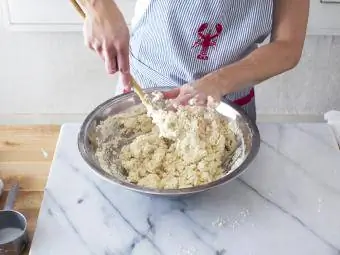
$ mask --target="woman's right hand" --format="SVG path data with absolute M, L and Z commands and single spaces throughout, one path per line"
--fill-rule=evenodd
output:
M 115 3 L 111 0 L 100 0 L 87 9 L 83 30 L 85 43 L 89 48 L 93 50 L 104 60 L 106 69 L 108 73 L 113 74 L 120 70 L 121 73 L 125 91 L 130 91 L 130 79 L 129 56 L 129 30 L 122 14 Z

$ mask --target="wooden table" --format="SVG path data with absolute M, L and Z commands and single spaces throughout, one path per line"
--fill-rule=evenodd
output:
M 30 239 L 32 239 L 41 202 L 43 197 L 43 193 L 47 178 L 57 139 L 59 134 L 60 126 L 54 125 L 35 125 L 33 126 L 0 126 L 0 178 L 5 182 L 5 191 L 0 198 L 0 207 L 2 208 L 6 199 L 7 194 L 12 184 L 18 181 L 20 185 L 20 188 L 15 205 L 15 209 L 23 213 L 28 218 L 28 228 Z

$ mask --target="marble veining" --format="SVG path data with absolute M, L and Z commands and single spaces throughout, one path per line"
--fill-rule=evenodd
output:
M 30 254 L 35 255 L 63 254 L 134 255 L 232 255 L 284 255 L 288 254 L 295 255 L 340 255 L 340 152 L 328 125 L 323 123 L 297 124 L 273 124 L 259 124 L 261 136 L 261 148 L 258 156 L 241 177 L 215 189 L 194 196 L 178 199 L 169 199 L 139 194 L 108 183 L 93 173 L 79 155 L 76 143 L 79 124 L 66 124 L 62 128 L 46 189 Z

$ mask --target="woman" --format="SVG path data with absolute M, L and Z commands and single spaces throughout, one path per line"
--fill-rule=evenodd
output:
M 132 27 L 132 33 L 130 39 L 128 28 L 120 11 L 115 3 L 111 0 L 78 0 L 86 13 L 87 17 L 84 25 L 84 35 L 86 44 L 103 58 L 107 71 L 112 74 L 121 71 L 121 83 L 118 87 L 118 93 L 130 91 L 130 73 L 142 87 L 167 86 L 174 87 L 181 86 L 165 93 L 166 97 L 174 98 L 184 104 L 190 99 L 195 97 L 199 103 L 205 104 L 208 95 L 217 100 L 227 98 L 242 106 L 252 119 L 256 119 L 254 92 L 253 86 L 269 78 L 286 71 L 296 66 L 300 59 L 305 38 L 309 9 L 309 0 L 198 0 L 194 1 L 182 0 L 138 0 L 136 6 Z M 258 47 L 270 33 L 271 43 Z

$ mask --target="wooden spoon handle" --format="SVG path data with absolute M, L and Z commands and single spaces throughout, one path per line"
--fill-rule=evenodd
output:
M 76 10 L 82 17 L 83 18 L 85 19 L 86 18 L 86 14 L 85 13 L 80 6 L 76 0 L 70 0 L 71 4 L 75 7 Z
M 138 95 L 142 102 L 145 106 L 151 106 L 151 103 L 147 98 L 143 90 L 142 89 L 134 79 L 135 78 L 131 77 L 131 84 L 134 89 L 135 93 Z

